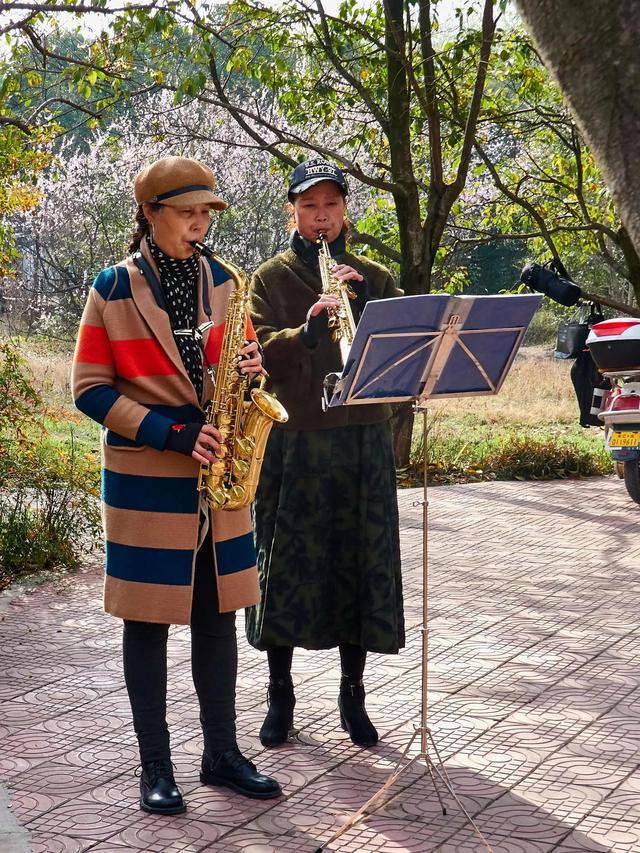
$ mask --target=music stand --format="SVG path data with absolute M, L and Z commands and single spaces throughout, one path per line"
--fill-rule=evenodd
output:
M 492 395 L 498 393 L 520 346 L 527 328 L 542 298 L 537 295 L 473 296 L 435 295 L 402 297 L 370 302 L 365 306 L 342 374 L 328 376 L 325 391 L 325 407 L 391 402 L 414 401 L 416 411 L 422 411 L 424 451 L 423 476 L 423 509 L 423 591 L 421 711 L 420 722 L 384 785 L 314 853 L 321 853 L 344 833 L 381 807 L 386 793 L 404 771 L 424 760 L 444 815 L 446 811 L 438 785 L 438 780 L 452 797 L 489 853 L 493 850 L 455 792 L 427 722 L 428 700 L 428 595 L 427 400 L 442 397 Z M 406 757 L 419 734 L 421 751 L 407 762 Z M 430 757 L 429 746 L 433 749 L 437 763 Z

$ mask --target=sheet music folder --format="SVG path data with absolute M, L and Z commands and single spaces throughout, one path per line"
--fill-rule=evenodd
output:
M 427 294 L 371 301 L 367 303 L 361 317 L 342 373 L 326 395 L 326 407 L 456 396 L 497 394 L 520 347 L 527 328 L 542 299 L 542 295 L 458 296 Z

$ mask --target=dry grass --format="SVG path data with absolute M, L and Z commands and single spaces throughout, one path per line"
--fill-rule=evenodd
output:
M 25 345 L 22 350 L 30 371 L 33 386 L 47 403 L 51 414 L 65 420 L 76 421 L 83 416 L 74 408 L 71 393 L 71 373 L 72 355 L 67 352 L 49 352 Z
M 578 419 L 578 408 L 570 376 L 572 360 L 561 360 L 553 358 L 551 349 L 540 347 L 528 347 L 520 350 L 500 392 L 493 396 L 442 399 L 429 402 L 429 409 L 436 417 L 460 419 L 470 416 L 488 425 L 493 424 L 503 427 L 508 424 L 539 427 L 553 423 L 574 425 Z
M 429 458 L 442 473 L 442 481 L 449 482 L 488 477 L 573 476 L 607 471 L 611 463 L 603 447 L 602 432 L 597 429 L 582 429 L 578 422 L 579 412 L 570 376 L 572 361 L 554 359 L 550 348 L 537 346 L 520 350 L 500 392 L 494 396 L 441 399 L 429 403 Z M 71 354 L 46 352 L 31 346 L 26 352 L 34 383 L 49 406 L 47 428 L 55 440 L 65 443 L 70 429 L 80 446 L 89 451 L 97 442 L 98 427 L 79 413 L 71 403 L 70 380 Z M 422 418 L 416 418 L 409 472 L 422 468 Z
M 470 415 L 485 422 L 503 425 L 508 422 L 531 425 L 538 425 L 553 422 L 567 424 L 576 423 L 578 411 L 570 376 L 572 361 L 553 359 L 551 348 L 527 347 L 520 350 L 500 392 L 495 396 L 456 398 L 430 402 L 429 407 L 432 412 L 455 418 Z M 70 389 L 71 357 L 70 353 L 52 353 L 25 348 L 25 355 L 32 373 L 34 385 L 50 406 L 75 418 Z

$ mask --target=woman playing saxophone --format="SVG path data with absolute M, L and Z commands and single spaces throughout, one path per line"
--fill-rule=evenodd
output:
M 290 415 L 287 423 L 275 425 L 269 438 L 254 507 L 256 540 L 262 596 L 260 603 L 247 611 L 247 637 L 255 647 L 266 651 L 269 669 L 268 712 L 259 733 L 262 744 L 269 747 L 285 742 L 293 725 L 295 697 L 291 670 L 294 648 L 321 649 L 338 647 L 342 674 L 337 692 L 340 724 L 357 746 L 372 746 L 379 736 L 366 711 L 363 678 L 368 652 L 395 653 L 404 645 L 404 630 L 396 490 L 388 406 L 379 404 L 321 409 L 325 375 L 342 368 L 340 341 L 353 335 L 348 316 L 353 310 L 354 326 L 368 298 L 399 296 L 390 272 L 378 263 L 349 252 L 346 245 L 346 181 L 341 170 L 322 159 L 299 164 L 291 173 L 288 189 L 292 227 L 288 249 L 262 264 L 253 275 L 249 309 L 270 370 L 266 388 L 275 391 Z M 350 300 L 346 286 L 355 292 Z
M 226 786 L 249 797 L 270 798 L 281 794 L 279 783 L 259 773 L 237 748 L 235 724 L 236 645 L 235 610 L 258 602 L 259 590 L 249 509 L 211 511 L 197 488 L 199 468 L 217 462 L 224 440 L 218 426 L 205 422 L 205 409 L 215 390 L 206 366 L 219 364 L 229 305 L 233 303 L 236 283 L 222 264 L 202 257 L 193 244 L 203 240 L 210 226 L 212 213 L 227 206 L 214 192 L 215 179 L 209 167 L 195 160 L 168 156 L 144 168 L 134 180 L 137 228 L 126 260 L 99 273 L 91 289 L 80 326 L 73 371 L 73 392 L 77 408 L 104 426 L 102 442 L 102 489 L 106 547 L 105 610 L 124 621 L 123 647 L 124 673 L 140 754 L 140 808 L 154 814 L 175 814 L 185 811 L 183 796 L 174 779 L 166 714 L 168 624 L 190 624 L 193 680 L 198 697 L 204 744 L 200 773 L 201 783 Z M 240 374 L 263 374 L 261 354 L 250 321 L 243 313 L 233 358 Z

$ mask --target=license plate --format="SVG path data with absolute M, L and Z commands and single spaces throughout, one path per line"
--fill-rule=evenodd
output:
M 627 447 L 636 448 L 640 443 L 640 431 L 615 431 L 611 434 L 609 443 L 611 447 Z

